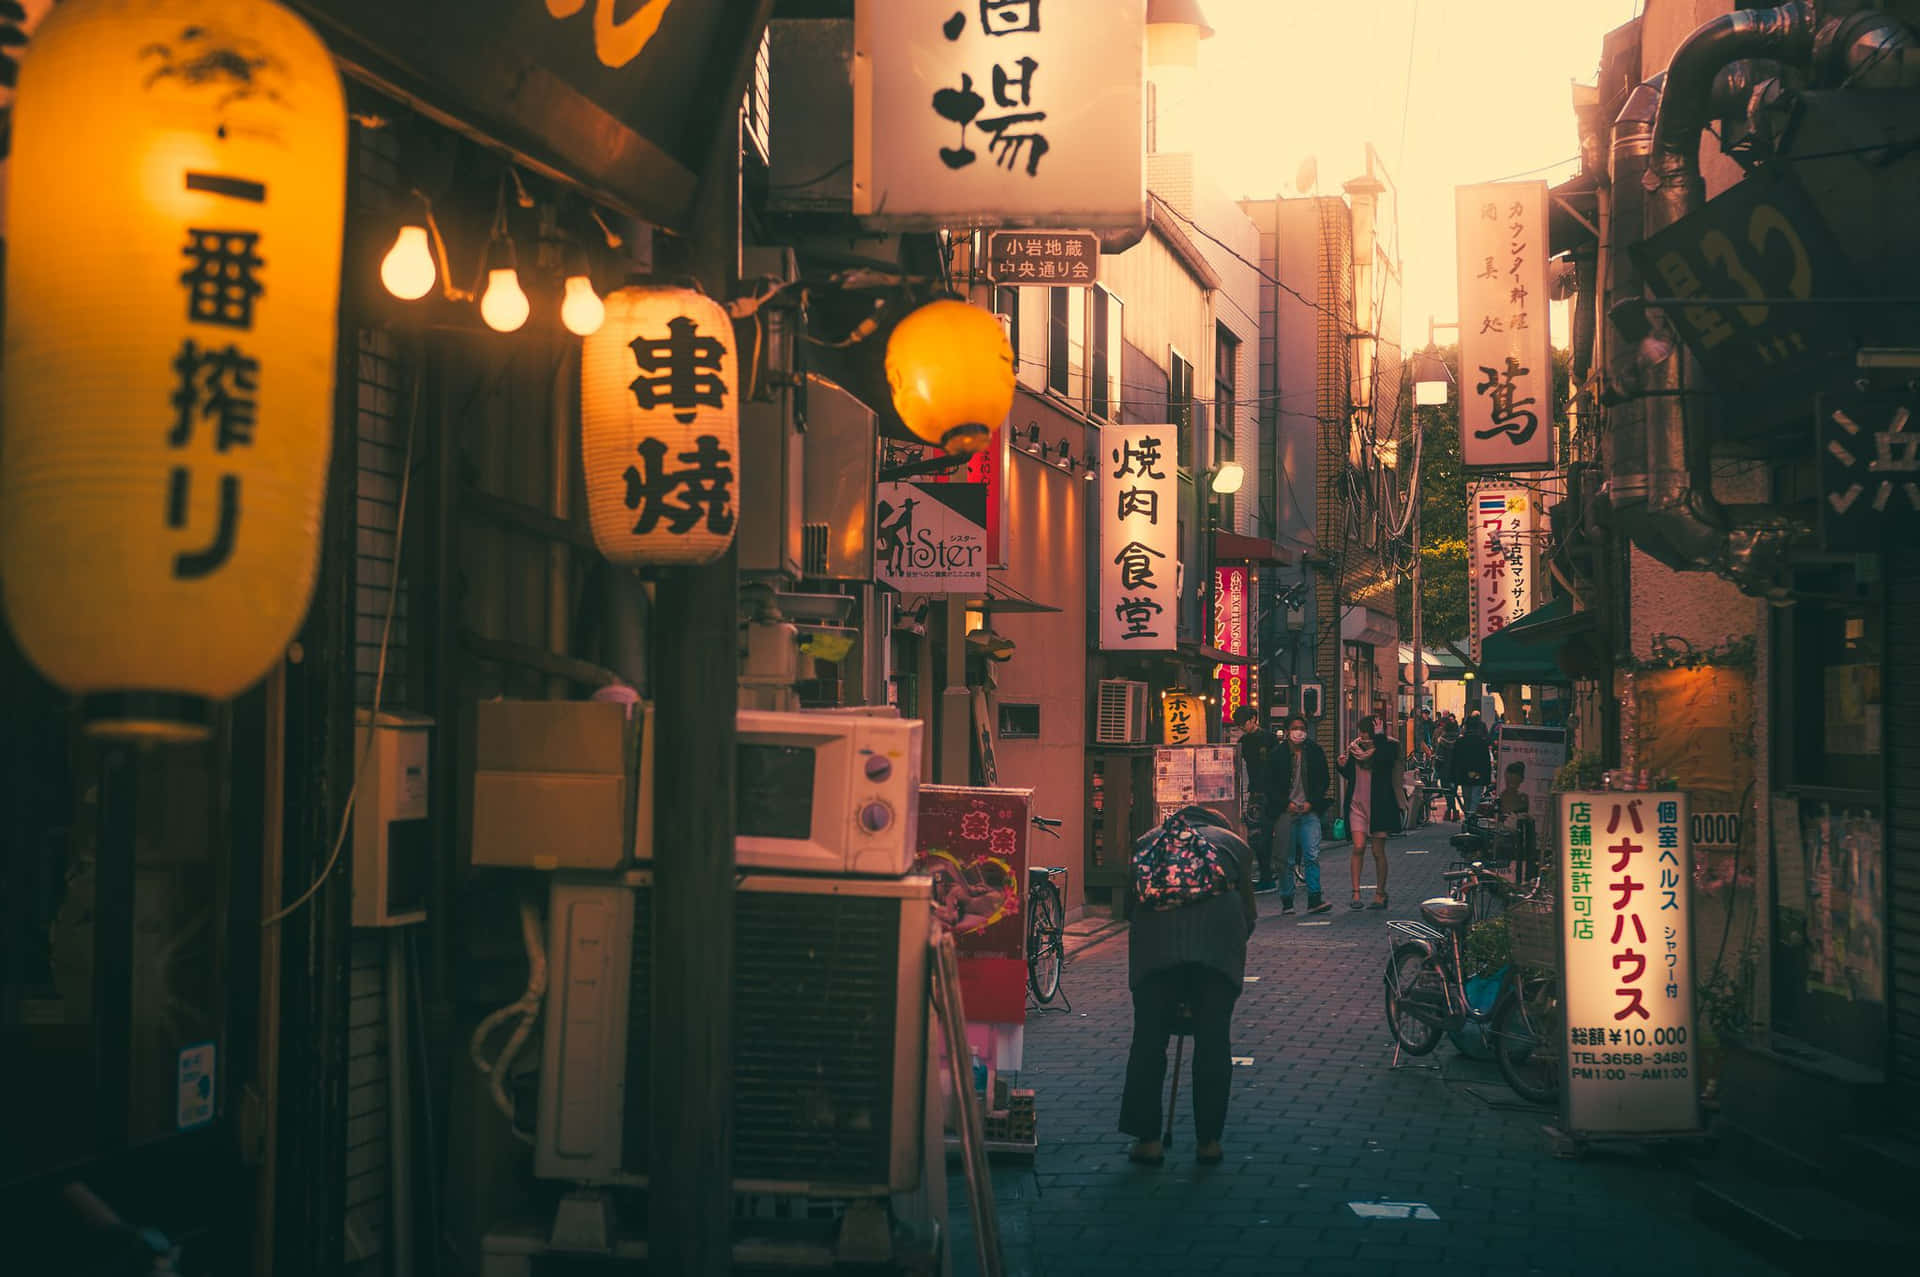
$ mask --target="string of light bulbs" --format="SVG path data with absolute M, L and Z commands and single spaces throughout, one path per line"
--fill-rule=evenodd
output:
M 412 302 L 427 298 L 444 279 L 443 295 L 450 301 L 471 302 L 477 294 L 454 285 L 445 245 L 430 199 L 417 189 L 411 193 L 420 205 L 421 215 L 402 224 L 379 269 L 384 287 L 398 300 Z M 516 247 L 507 224 L 505 186 L 503 178 L 482 264 L 486 287 L 478 295 L 480 317 L 491 329 L 504 334 L 520 330 L 531 316 L 531 304 L 520 282 Z M 586 251 L 576 243 L 568 247 L 560 314 L 563 326 L 576 336 L 589 337 L 599 330 L 605 319 L 605 303 L 592 285 Z M 510 170 L 521 205 L 532 203 L 516 173 Z M 611 244 L 619 241 L 594 210 L 591 214 Z

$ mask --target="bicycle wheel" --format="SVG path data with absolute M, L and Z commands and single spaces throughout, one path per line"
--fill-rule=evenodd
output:
M 1030 989 L 1036 1000 L 1043 1005 L 1050 1002 L 1058 992 L 1064 958 L 1063 931 L 1063 908 L 1058 889 L 1049 882 L 1035 886 L 1029 905 L 1027 948 L 1027 963 Z
M 1548 1104 L 1557 1098 L 1560 1081 L 1561 1011 L 1557 981 L 1550 977 L 1533 977 L 1504 994 L 1492 1020 L 1492 1033 L 1495 1061 L 1504 1080 L 1522 1098 L 1537 1104 Z
M 1424 1055 L 1434 1050 L 1441 1040 L 1442 1031 L 1438 1023 L 1418 1017 L 1412 1009 L 1415 1004 L 1435 1018 L 1445 1011 L 1445 998 L 1441 974 L 1432 968 L 1425 952 L 1417 945 L 1409 943 L 1396 946 L 1391 955 L 1385 978 L 1385 1010 L 1390 1032 L 1403 1050 L 1410 1055 Z

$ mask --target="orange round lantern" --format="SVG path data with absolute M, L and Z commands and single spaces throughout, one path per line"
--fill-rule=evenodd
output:
M 7 198 L 8 255 L 4 373 L 0 378 L 0 575 L 7 619 L 29 660 L 56 685 L 80 695 L 87 729 L 104 737 L 199 739 L 211 730 L 213 704 L 240 694 L 268 672 L 302 624 L 313 589 L 331 435 L 346 154 L 345 98 L 330 54 L 301 19 L 269 0 L 65 0 L 42 23 L 20 71 Z
M 604 298 L 604 322 L 582 345 L 582 460 L 591 526 L 597 548 L 610 561 L 620 565 L 706 563 L 718 557 L 734 539 L 738 464 L 737 356 L 732 322 L 722 306 L 699 292 L 682 288 L 626 287 Z
M 1011 409 L 1015 386 L 1012 348 L 997 316 L 957 299 L 931 302 L 910 314 L 897 325 L 888 341 L 885 364 L 894 407 L 905 425 L 917 437 L 955 453 L 974 453 L 985 447 L 992 429 L 1002 423 Z

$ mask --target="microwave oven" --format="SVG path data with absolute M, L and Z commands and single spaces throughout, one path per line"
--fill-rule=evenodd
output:
M 739 710 L 736 749 L 736 862 L 741 868 L 896 877 L 910 873 L 916 851 L 917 807 L 923 728 L 920 720 L 865 715 Z

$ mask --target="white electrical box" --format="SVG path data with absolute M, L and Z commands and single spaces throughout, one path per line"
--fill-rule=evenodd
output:
M 358 775 L 353 821 L 353 871 L 352 924 L 358 927 L 400 926 L 425 920 L 430 883 L 431 829 L 429 818 L 429 749 L 432 718 L 393 712 L 381 713 L 370 727 L 371 714 L 363 709 L 357 716 L 354 760 Z M 368 755 L 369 730 L 373 745 Z

